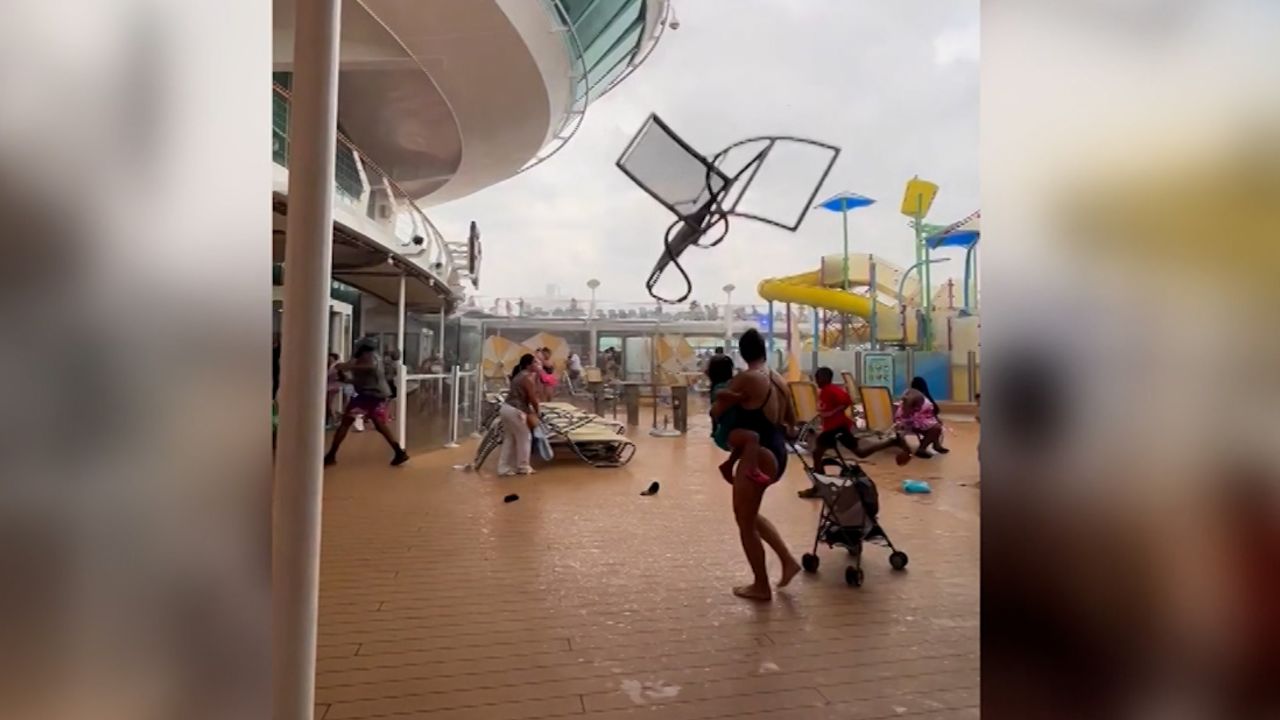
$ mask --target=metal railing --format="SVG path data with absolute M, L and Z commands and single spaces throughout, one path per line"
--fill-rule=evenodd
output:
M 412 260 L 449 286 L 455 288 L 470 279 L 469 268 L 453 259 L 458 243 L 449 243 L 405 190 L 339 131 L 335 161 L 335 198 L 337 203 L 361 215 L 386 232 L 395 244 L 383 242 L 389 248 Z M 287 169 L 289 152 L 288 126 L 291 97 L 289 90 L 273 82 L 273 162 Z
M 424 387 L 429 381 L 434 386 L 437 396 L 443 398 L 447 388 L 448 397 L 445 409 L 447 424 L 447 429 L 443 437 L 443 448 L 458 448 L 460 438 L 478 432 L 483 404 L 483 384 L 479 369 L 466 365 L 461 367 L 455 366 L 442 373 L 414 373 L 405 375 L 405 384 L 416 383 Z M 423 444 L 414 438 L 407 437 L 403 439 L 405 447 L 419 447 Z
M 622 72 L 612 78 L 603 90 L 593 94 L 595 88 L 590 81 L 584 48 L 568 13 L 561 0 L 542 0 L 544 7 L 556 26 L 555 30 L 563 34 L 567 50 L 576 63 L 575 75 L 571 77 L 569 109 L 548 143 L 518 171 L 524 172 L 546 161 L 560 151 L 577 132 L 585 118 L 586 109 L 593 99 L 597 99 L 610 91 L 625 79 L 646 60 L 656 46 L 668 23 L 672 11 L 669 3 L 664 5 L 663 14 L 649 35 L 642 35 L 638 40 L 635 52 L 631 53 Z

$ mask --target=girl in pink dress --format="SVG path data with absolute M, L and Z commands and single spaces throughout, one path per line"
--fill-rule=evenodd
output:
M 554 365 L 551 358 L 551 352 L 549 348 L 542 348 L 538 350 L 537 375 L 540 384 L 543 390 L 543 399 L 549 401 L 553 399 L 558 381 L 555 375 Z
M 915 433 L 921 442 L 915 454 L 918 458 L 932 458 L 929 448 L 936 452 L 945 454 L 950 451 L 941 444 L 943 427 L 937 412 L 937 406 L 930 393 L 926 381 L 920 377 L 914 377 L 911 383 L 911 387 L 904 395 L 896 410 L 895 424 L 898 429 Z

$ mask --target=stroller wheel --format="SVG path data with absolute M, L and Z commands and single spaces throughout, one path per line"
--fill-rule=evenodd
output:
M 819 558 L 813 554 L 807 553 L 802 556 L 802 568 L 807 572 L 814 573 L 818 570 L 819 564 Z
M 899 571 L 905 569 L 908 563 L 908 557 L 906 553 L 899 551 L 895 551 L 889 556 L 889 561 L 892 568 Z
M 860 569 L 852 567 L 847 567 L 845 574 L 845 579 L 847 584 L 853 587 L 861 587 L 864 577 L 863 571 Z

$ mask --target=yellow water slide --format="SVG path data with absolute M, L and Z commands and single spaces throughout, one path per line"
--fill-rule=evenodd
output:
M 869 322 L 872 314 L 872 296 L 843 291 L 842 269 L 843 256 L 829 256 L 823 259 L 821 269 L 790 276 L 765 279 L 759 283 L 757 290 L 760 296 L 767 301 L 791 303 L 861 317 Z M 866 288 L 870 286 L 874 267 L 876 296 L 884 295 L 896 297 L 903 270 L 894 264 L 868 255 L 849 256 L 849 283 L 851 288 Z M 876 315 L 877 339 L 882 342 L 917 344 L 917 323 L 907 322 L 907 336 L 904 341 L 902 313 L 896 305 L 891 305 L 877 299 Z M 919 292 L 919 285 L 912 277 L 904 287 L 903 294 L 909 307 Z

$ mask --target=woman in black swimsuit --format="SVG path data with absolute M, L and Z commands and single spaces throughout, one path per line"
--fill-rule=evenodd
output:
M 753 430 L 758 440 L 743 447 L 743 462 L 738 463 L 733 483 L 733 505 L 742 545 L 753 574 L 753 584 L 734 588 L 734 594 L 748 599 L 768 601 L 772 594 L 767 572 L 764 544 L 768 544 L 778 555 L 782 565 L 782 575 L 777 587 L 786 586 L 801 568 L 770 521 L 758 514 L 765 490 L 782 476 L 787 460 L 786 430 L 796 423 L 789 389 L 782 378 L 767 367 L 765 342 L 757 331 L 749 330 L 740 338 L 739 351 L 749 370 L 738 374 L 730 384 L 726 399 L 711 410 L 714 416 L 726 411 L 730 396 L 738 398 L 738 427 Z

